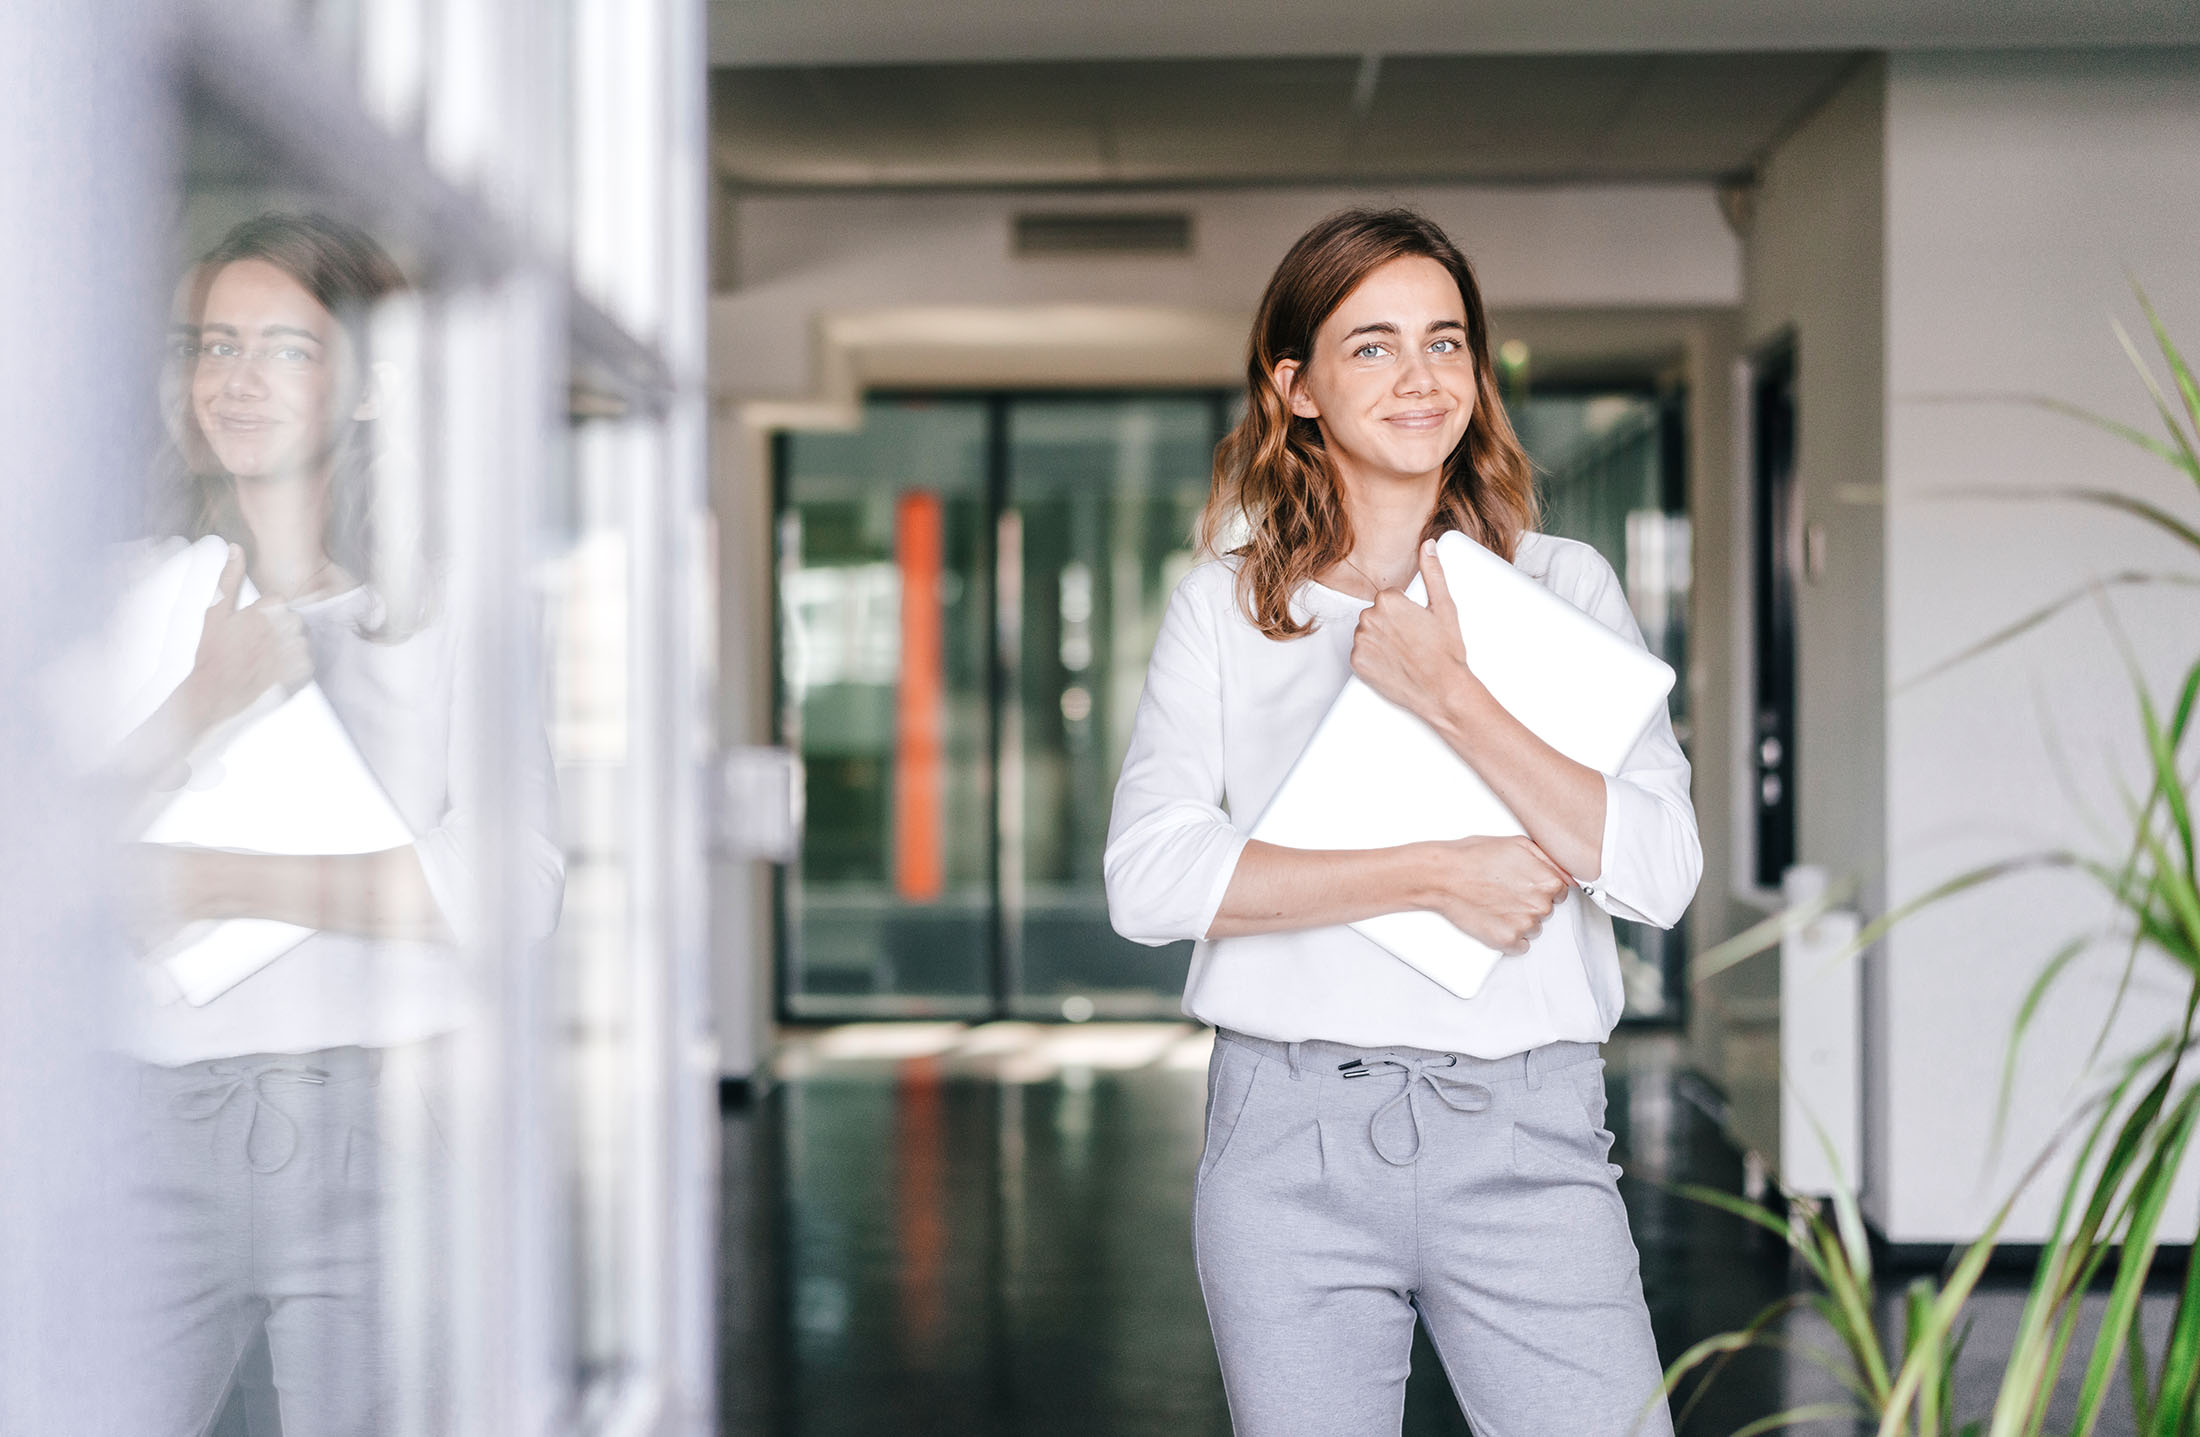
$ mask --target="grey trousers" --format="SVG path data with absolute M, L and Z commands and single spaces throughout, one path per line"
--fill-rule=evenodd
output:
M 1604 1122 L 1603 1064 L 1593 1044 L 1558 1043 L 1501 1061 L 1402 1048 L 1365 1050 L 1320 1041 L 1288 1045 L 1222 1031 L 1210 1067 L 1207 1127 L 1193 1210 L 1198 1267 L 1235 1429 L 1242 1437 L 1399 1432 L 1416 1312 L 1424 1321 L 1476 1437 L 1666 1437 L 1672 1423 L 1657 1390 L 1662 1376 Z
M 264 1055 L 138 1070 L 137 1189 L 131 1209 L 139 1220 L 132 1400 L 140 1413 L 131 1437 L 195 1437 L 213 1422 L 241 1357 L 264 1328 L 285 1437 L 362 1437 L 390 1432 L 385 1253 L 380 1232 L 388 1153 L 381 1139 L 383 1055 L 374 1049 L 346 1048 L 299 1055 Z

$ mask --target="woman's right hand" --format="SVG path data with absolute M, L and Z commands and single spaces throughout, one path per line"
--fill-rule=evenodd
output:
M 1524 953 L 1543 922 L 1573 885 L 1571 879 L 1531 840 L 1522 836 L 1468 838 L 1431 844 L 1435 884 L 1426 907 L 1487 946 L 1509 956 Z
M 272 687 L 296 690 L 312 678 L 312 660 L 301 620 L 285 606 L 266 597 L 243 607 L 237 602 L 245 575 L 244 550 L 232 543 L 221 577 L 218 594 L 206 613 L 193 667 L 183 686 L 194 726 L 202 734 L 243 711 Z

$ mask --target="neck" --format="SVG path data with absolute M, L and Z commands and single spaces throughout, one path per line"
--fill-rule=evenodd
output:
M 314 589 L 332 566 L 324 544 L 328 510 L 328 483 L 326 474 L 311 479 L 303 476 L 238 478 L 234 483 L 238 507 L 254 539 L 251 579 L 262 594 L 281 599 L 295 598 Z
M 1345 510 L 1351 524 L 1354 543 L 1348 559 L 1367 579 L 1385 588 L 1402 588 L 1410 582 L 1419 565 L 1419 545 L 1441 489 L 1441 470 L 1422 475 L 1368 474 L 1339 466 Z

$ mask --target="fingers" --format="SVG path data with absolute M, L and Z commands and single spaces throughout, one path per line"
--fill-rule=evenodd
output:
M 1517 844 L 1540 871 L 1538 878 L 1546 877 L 1557 885 L 1557 891 L 1562 892 L 1574 886 L 1572 876 L 1532 839 L 1521 837 L 1516 840 Z
M 1430 612 L 1444 619 L 1454 634 L 1458 628 L 1458 612 L 1445 577 L 1435 539 L 1424 541 L 1420 553 L 1420 570 L 1424 583 Z
M 233 611 L 237 606 L 237 601 L 245 573 L 245 556 L 241 545 L 230 543 L 228 547 L 226 560 L 219 579 L 217 595 L 208 606 L 225 608 Z

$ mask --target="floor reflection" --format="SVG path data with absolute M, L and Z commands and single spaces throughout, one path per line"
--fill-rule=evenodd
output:
M 1208 1035 L 1178 1024 L 1052 1025 L 861 1024 L 795 1034 L 764 1097 L 727 1113 L 721 1285 L 722 1433 L 798 1437 L 846 1433 L 1172 1437 L 1228 1433 L 1227 1415 L 1192 1265 L 1189 1199 L 1198 1156 Z M 1666 1190 L 1668 1182 L 1741 1188 L 1743 1161 L 1711 1119 L 1717 1097 L 1683 1068 L 1674 1034 L 1629 1031 L 1607 1048 L 1611 1119 L 1653 1323 L 1667 1361 L 1701 1337 L 1740 1326 L 1794 1282 L 1785 1254 L 1766 1234 Z M 1697 1405 L 1682 1433 L 1725 1434 L 1787 1406 L 1838 1399 L 1838 1387 L 1801 1359 L 1743 1353 Z M 2023 1271 L 1991 1279 L 1958 1387 L 1967 1416 L 1986 1409 L 2023 1299 Z M 1404 1431 L 1410 1437 L 1468 1433 L 1425 1338 L 1417 1340 Z M 2148 1324 L 2166 1328 L 2173 1290 L 2149 1299 Z M 1882 1320 L 1893 1320 L 1907 1274 L 1890 1275 Z M 2098 1431 L 2131 1431 L 2128 1405 L 2115 1405 Z M 1859 1431 L 1842 1422 L 1791 1429 L 1812 1434 Z M 1831 1343 L 1799 1326 L 1789 1334 L 1800 1347 Z

